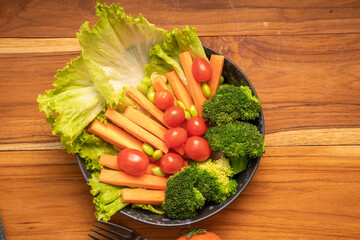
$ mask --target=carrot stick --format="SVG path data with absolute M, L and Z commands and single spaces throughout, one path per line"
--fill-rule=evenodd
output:
M 116 146 L 122 149 L 126 148 L 130 148 L 135 149 L 142 151 L 142 142 L 141 142 L 126 132 L 121 129 L 110 123 L 106 124 L 98 120 L 94 120 L 88 128 L 87 131 Z
M 210 61 L 210 65 L 212 69 L 213 75 L 212 73 L 212 77 L 208 82 L 209 87 L 210 85 L 211 93 L 211 97 L 214 95 L 217 90 L 220 80 L 223 68 L 224 62 L 224 56 L 218 55 L 211 55 Z
M 135 88 L 136 87 L 131 86 L 126 90 L 126 94 L 130 96 L 130 97 L 147 111 L 158 120 L 166 126 L 166 125 L 163 120 L 163 112 L 159 109 L 152 103 L 140 92 Z
M 164 89 L 167 90 L 173 95 L 174 99 L 174 105 L 176 105 L 177 101 L 177 100 L 175 96 L 164 80 L 162 76 L 158 76 L 154 78 L 152 82 L 152 85 L 155 89 L 157 91 Z
M 102 165 L 111 169 L 112 169 L 116 170 L 121 171 L 121 170 L 118 164 L 117 158 L 118 157 L 114 155 L 102 154 L 99 161 Z M 157 167 L 157 165 L 150 163 L 149 164 L 146 170 L 146 174 L 148 174 L 153 175 L 152 170 L 152 168 Z
M 145 174 L 137 176 L 129 174 L 123 171 L 111 170 L 106 169 L 102 168 L 100 172 L 99 179 L 100 182 L 121 186 L 138 187 L 152 189 L 166 190 L 166 184 L 167 178 L 153 175 Z
M 114 170 L 118 170 L 121 171 L 121 169 L 118 164 L 117 160 L 117 156 L 113 155 L 103 154 L 100 157 L 99 162 L 105 167 L 106 167 L 110 168 Z
M 164 141 L 164 136 L 167 129 L 156 121 L 149 117 L 144 114 L 138 110 L 135 109 L 129 106 L 129 108 L 128 106 L 123 114 L 124 118 L 125 117 L 141 127 L 145 129 L 159 138 Z
M 152 190 L 137 188 L 139 189 L 124 188 L 121 193 L 122 199 L 123 202 L 128 203 L 148 204 L 157 205 L 161 205 L 165 200 L 165 191 L 161 190 Z
M 185 75 L 189 85 L 191 95 L 194 101 L 197 110 L 200 117 L 202 116 L 202 106 L 206 99 L 202 91 L 201 83 L 195 80 L 192 74 L 192 59 L 190 54 L 188 51 L 184 52 L 179 55 L 182 66 L 185 73 Z
M 143 142 L 145 142 L 162 151 L 166 153 L 168 152 L 168 148 L 164 142 L 155 136 L 136 124 L 125 117 L 114 109 L 109 109 L 105 112 L 105 116 L 113 122 L 113 123 L 122 128 L 129 133 Z
M 127 118 L 139 126 L 143 128 L 153 134 L 160 139 L 160 140 L 165 141 L 164 136 L 167 129 L 160 124 L 149 117 L 145 115 L 141 112 L 129 106 L 127 108 L 123 114 L 123 116 Z M 174 148 L 174 150 L 182 156 L 184 155 L 184 150 L 183 146 L 181 147 Z
M 184 85 L 181 80 L 178 76 L 176 72 L 177 71 L 172 71 L 165 74 L 165 75 L 169 82 L 172 88 L 177 99 L 183 103 L 186 107 L 187 110 L 189 110 L 191 105 L 195 104 L 194 103 L 192 98 L 187 89 Z

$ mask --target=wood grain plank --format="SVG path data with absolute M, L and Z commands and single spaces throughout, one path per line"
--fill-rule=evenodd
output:
M 120 2 L 127 12 L 135 17 L 141 12 L 150 22 L 168 30 L 176 27 L 181 28 L 187 25 L 197 27 L 199 35 L 204 36 L 235 35 L 281 35 L 298 34 L 359 33 L 360 15 L 359 2 L 354 0 L 346 1 L 324 0 L 308 1 L 268 1 L 264 0 L 258 1 L 210 1 L 206 0 L 200 1 L 137 1 L 124 1 Z M 74 37 L 84 20 L 94 24 L 98 19 L 95 15 L 95 0 L 79 0 L 75 1 L 65 0 L 43 1 L 39 0 L 15 1 L 2 0 L 0 14 L 0 37 Z M 112 0 L 106 3 L 116 2 Z
M 8 143 L 0 144 L 0 151 L 26 151 L 45 150 L 61 150 L 65 149 L 60 141 L 61 140 L 55 142 L 37 143 Z
M 54 76 L 57 70 L 64 67 L 71 59 L 79 55 L 79 52 L 75 53 L 61 53 L 20 54 L 4 54 L 0 55 L 0 61 L 2 64 L 0 72 L 0 90 L 1 94 L 0 98 L 1 108 L 4 112 L 0 117 L 1 132 L 0 141 L 5 144 L 21 143 L 25 143 L 25 149 L 28 143 L 35 144 L 42 144 L 55 143 L 59 141 L 58 137 L 52 135 L 50 126 L 45 122 L 45 114 L 38 112 L 38 104 L 35 100 L 39 94 L 43 94 L 45 90 L 53 88 Z
M 59 39 L 53 38 L 43 38 L 39 39 L 35 38 L 0 38 L 0 54 L 25 53 L 55 53 L 62 52 L 60 53 L 67 52 L 81 52 L 81 46 L 76 38 L 62 38 L 60 42 Z
M 6 234 L 8 239 L 49 239 L 84 239 L 94 217 L 92 209 L 93 209 L 92 198 L 89 192 L 89 188 L 84 180 L 76 163 L 74 156 L 66 153 L 66 151 L 57 151 L 25 152 L 5 152 L 1 153 L 0 162 L 0 190 L 1 194 L 0 201 L 0 209 Z
M 220 213 L 195 225 L 199 227 L 209 227 L 225 240 L 244 239 L 353 239 L 360 235 L 359 227 L 360 221 L 360 208 L 358 202 L 360 192 L 355 190 L 360 188 L 360 163 L 358 159 L 360 148 L 356 146 L 302 146 L 293 148 L 285 147 L 269 147 L 252 181 L 236 201 Z M 24 235 L 28 239 L 85 239 L 90 227 L 94 222 L 92 198 L 73 156 L 63 151 L 14 151 L 10 152 L 0 152 L 0 203 L 4 226 L 9 239 L 23 239 Z M 130 227 L 151 239 L 167 240 L 175 238 L 180 228 L 163 228 L 146 225 L 117 214 L 112 221 Z
M 214 37 L 201 37 L 203 43 L 219 51 L 228 57 L 244 71 L 254 86 L 263 104 L 267 134 L 285 132 L 284 135 L 273 135 L 272 141 L 282 141 L 281 145 L 293 143 L 302 144 L 300 131 L 296 140 L 290 140 L 292 131 L 318 129 L 324 137 L 328 139 L 325 129 L 329 128 L 334 129 L 339 128 L 353 142 L 358 139 L 351 133 L 352 129 L 357 132 L 360 125 L 360 70 L 360 47 L 359 34 L 335 35 L 290 36 Z M 53 44 L 66 47 L 70 52 L 43 52 L 45 41 L 37 41 L 31 53 L 23 53 L 24 48 L 20 47 L 19 53 L 6 53 L 0 54 L 0 100 L 2 113 L 0 117 L 0 142 L 3 150 L 19 150 L 22 146 L 28 150 L 42 146 L 46 149 L 53 144 L 58 143 L 58 138 L 52 135 L 50 127 L 45 122 L 45 115 L 37 111 L 36 97 L 52 87 L 56 70 L 63 67 L 73 58 L 80 54 L 75 51 L 78 46 L 76 42 L 60 39 L 53 39 Z M 25 46 L 29 44 L 28 39 L 17 39 L 14 45 Z M 8 39 L 0 39 L 0 49 L 4 49 Z M 342 138 L 342 144 L 349 144 L 349 140 Z M 289 143 L 280 139 L 287 135 Z M 24 144 L 22 145 L 4 145 L 6 144 Z M 331 143 L 327 140 L 327 144 L 333 144 L 335 140 Z M 48 50 L 54 51 L 52 47 Z
M 359 145 L 360 141 L 360 128 L 326 128 L 322 129 L 311 129 L 303 130 L 283 131 L 266 135 L 266 142 L 268 146 L 301 146 L 322 145 L 326 146 L 331 145 L 335 146 L 344 145 Z

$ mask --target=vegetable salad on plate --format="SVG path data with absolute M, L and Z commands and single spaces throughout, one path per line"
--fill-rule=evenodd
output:
M 91 29 L 86 21 L 76 35 L 82 50 L 80 55 L 71 61 L 55 75 L 54 88 L 38 96 L 39 110 L 45 113 L 53 134 L 59 136 L 63 145 L 69 153 L 77 154 L 85 161 L 87 169 L 92 172 L 89 182 L 96 210 L 95 215 L 98 220 L 108 221 L 116 212 L 129 205 L 134 208 L 141 208 L 157 214 L 165 214 L 172 219 L 192 218 L 208 202 L 220 203 L 236 192 L 237 183 L 232 177 L 245 169 L 249 160 L 260 156 L 266 151 L 263 136 L 251 121 L 259 117 L 261 110 L 261 104 L 248 87 L 227 85 L 222 74 L 224 57 L 220 55 L 207 56 L 195 29 L 187 26 L 181 30 L 176 28 L 170 31 L 157 27 L 146 20 L 141 14 L 135 18 L 127 14 L 119 4 L 108 5 L 96 3 L 96 15 L 100 18 Z M 218 159 L 210 159 L 211 152 L 221 152 L 225 155 Z

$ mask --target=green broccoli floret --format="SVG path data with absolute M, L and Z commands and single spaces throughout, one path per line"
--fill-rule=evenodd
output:
M 252 95 L 252 92 L 250 88 L 246 86 L 240 86 L 240 87 L 229 85 L 218 90 L 209 101 L 205 101 L 203 105 L 203 117 L 212 125 L 219 125 L 228 123 L 237 120 L 247 121 L 256 119 L 260 116 L 261 108 L 262 110 L 260 101 L 257 97 Z
M 195 186 L 203 194 L 207 201 L 219 203 L 225 200 L 232 194 L 236 193 L 237 183 L 232 177 L 234 174 L 234 172 L 230 165 L 228 160 L 222 157 L 220 159 L 213 161 L 210 159 L 204 162 L 199 163 L 197 166 L 201 171 L 201 172 Z
M 212 150 L 216 152 L 222 152 L 229 159 L 235 174 L 245 170 L 249 159 L 254 158 L 260 157 L 265 151 L 265 147 L 264 138 L 255 125 L 247 122 L 234 121 L 230 123 L 209 128 L 206 133 L 204 137 L 209 143 Z
M 162 205 L 169 218 L 174 219 L 180 219 L 189 218 L 193 217 L 197 215 L 197 210 L 203 207 L 205 203 L 205 199 L 199 190 L 194 187 L 198 177 L 198 168 L 190 166 L 184 168 L 179 172 L 170 177 L 167 182 L 167 187 L 165 193 L 165 200 Z
M 195 217 L 198 209 L 202 208 L 205 202 L 214 202 L 218 203 L 223 201 L 232 194 L 236 193 L 237 182 L 231 178 L 234 174 L 229 162 L 225 157 L 218 160 L 212 160 L 210 159 L 201 163 L 195 162 L 169 178 L 167 182 L 167 187 L 165 193 L 165 200 L 162 205 L 169 218 L 176 219 L 181 219 Z

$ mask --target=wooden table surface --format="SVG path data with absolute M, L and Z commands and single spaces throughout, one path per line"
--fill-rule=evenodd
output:
M 219 0 L 207 1 L 150 1 L 120 1 L 127 12 L 136 17 L 140 11 L 150 22 L 166 29 L 188 25 L 196 27 L 202 42 L 230 58 L 244 71 L 254 86 L 262 102 L 264 110 L 267 148 L 253 179 L 241 196 L 222 212 L 194 226 L 212 229 L 225 240 L 244 239 L 360 239 L 360 0 L 329 0 L 275 1 L 261 0 L 223 1 Z M 50 126 L 46 124 L 44 113 L 38 113 L 37 95 L 52 87 L 56 71 L 79 54 L 80 48 L 75 35 L 82 23 L 87 20 L 93 25 L 97 20 L 94 8 L 96 1 L 78 0 L 0 0 L 0 213 L 8 239 L 86 239 L 95 218 L 92 197 L 73 156 L 63 149 L 57 136 L 52 136 Z M 166 240 L 175 239 L 181 227 L 165 228 L 147 225 L 118 214 L 112 220 L 138 231 L 150 239 Z

